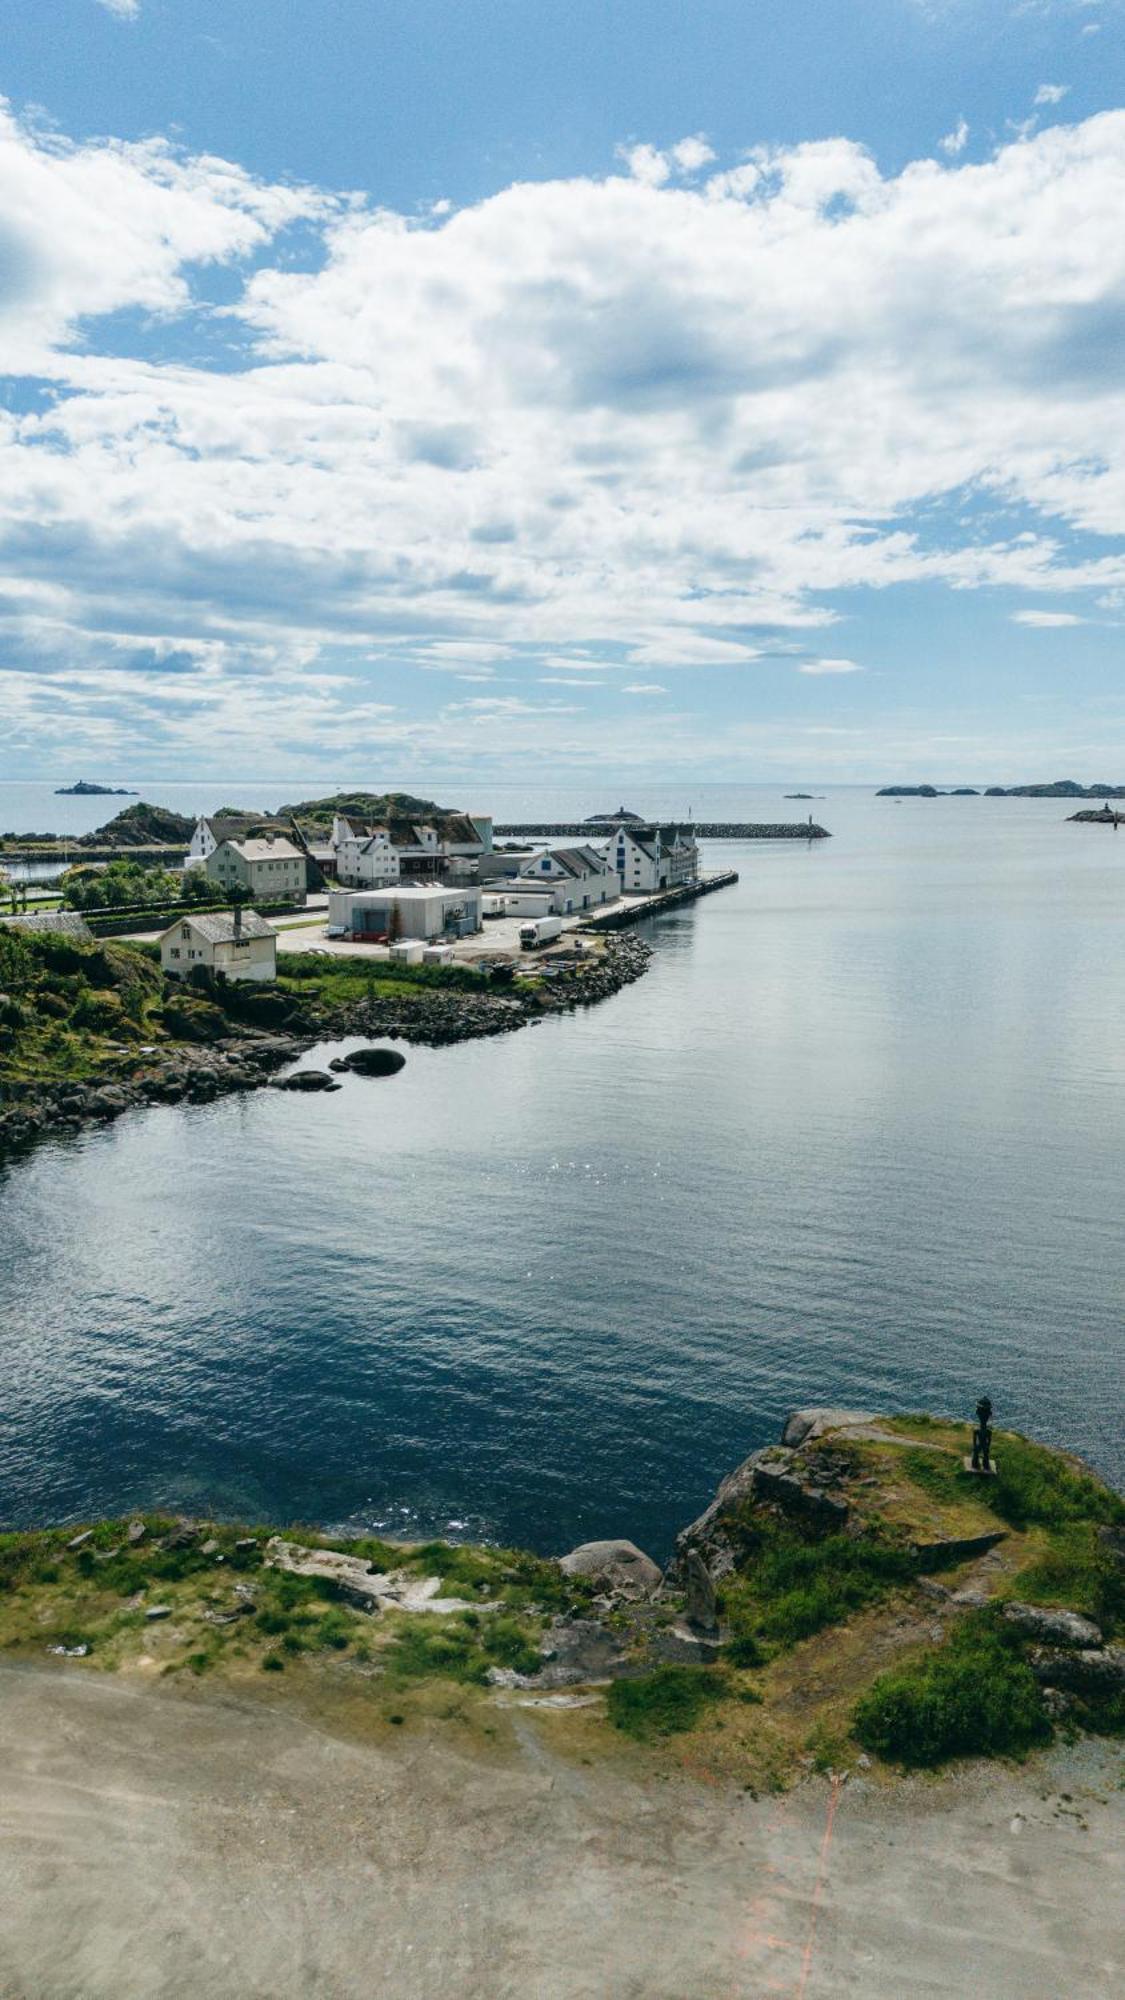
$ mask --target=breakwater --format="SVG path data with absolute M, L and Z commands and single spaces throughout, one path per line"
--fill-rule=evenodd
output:
M 806 822 L 735 823 L 716 823 L 660 822 L 669 826 L 676 825 L 682 832 L 691 832 L 697 839 L 720 840 L 758 840 L 791 839 L 817 840 L 831 837 L 828 830 L 810 820 Z M 570 823 L 519 823 L 494 827 L 494 836 L 504 838 L 579 838 L 585 841 L 603 840 L 612 835 L 616 828 L 608 824 Z

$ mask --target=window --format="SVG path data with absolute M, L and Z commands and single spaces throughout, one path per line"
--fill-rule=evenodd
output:
M 181 939 L 186 942 L 190 937 L 190 929 L 189 925 L 185 924 L 181 928 Z
M 179 959 L 181 956 L 181 952 L 179 947 L 170 947 L 170 957 L 173 959 Z

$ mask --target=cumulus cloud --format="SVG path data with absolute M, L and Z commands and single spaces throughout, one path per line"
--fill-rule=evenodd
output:
M 667 688 L 657 683 L 631 683 L 623 686 L 622 693 L 633 696 L 642 695 L 663 695 L 669 692 Z
M 1038 87 L 1033 102 L 1036 107 L 1047 106 L 1054 106 L 1060 103 L 1069 92 L 1071 86 L 1058 84 L 1044 83 Z
M 969 136 L 969 126 L 962 115 L 958 120 L 956 126 L 939 141 L 941 149 L 948 157 L 955 158 L 962 154 L 967 144 Z
M 1084 618 L 1077 614 L 1067 612 L 1035 609 L 1023 609 L 1011 614 L 1013 622 L 1027 627 L 1047 629 L 1062 628 L 1077 626 L 1087 622 Z
M 844 675 L 864 671 L 859 664 L 849 659 L 841 657 L 821 657 L 808 660 L 799 665 L 798 671 L 805 675 L 819 676 Z
M 121 19 L 133 19 L 139 17 L 141 0 L 98 0 L 98 4 L 111 14 Z
M 705 140 L 629 150 L 630 172 L 514 185 L 470 207 L 418 218 L 314 189 L 263 183 L 233 164 L 155 142 L 73 145 L 4 116 L 0 126 L 0 337 L 13 390 L 0 414 L 0 704 L 49 728 L 57 658 L 82 668 L 76 698 L 91 728 L 120 729 L 122 677 L 144 692 L 144 717 L 175 711 L 184 731 L 214 732 L 222 683 L 237 681 L 246 740 L 344 742 L 354 712 L 380 741 L 431 742 L 398 707 L 373 700 L 392 668 L 577 677 L 622 665 L 639 676 L 684 668 L 750 668 L 782 634 L 831 627 L 841 593 L 926 581 L 965 591 L 1006 584 L 1030 595 L 1125 587 L 1125 407 L 1110 363 L 1125 329 L 1125 112 L 1033 134 L 980 162 L 919 160 L 887 176 L 861 147 L 842 139 L 756 152 L 710 173 Z M 520 710 L 460 708 L 440 724 L 458 742 L 484 713 L 517 721 Z M 801 671 L 856 672 L 856 663 L 827 659 Z

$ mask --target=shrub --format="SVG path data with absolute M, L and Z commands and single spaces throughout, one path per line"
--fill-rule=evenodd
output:
M 419 1622 L 404 1626 L 384 1655 L 389 1674 L 403 1678 L 438 1677 L 479 1684 L 486 1680 L 488 1662 L 473 1633 L 462 1624 L 447 1620 L 437 1630 L 433 1619 L 421 1618 Z
M 864 1749 L 909 1766 L 934 1766 L 959 1755 L 1019 1754 L 1051 1734 L 1036 1680 L 1022 1657 L 1017 1639 L 1000 1631 L 988 1614 L 967 1617 L 943 1648 L 910 1665 L 880 1676 L 856 1706 L 853 1729 Z
M 261 1662 L 262 1671 L 271 1672 L 282 1672 L 285 1668 L 285 1660 L 279 1652 L 271 1652 L 264 1655 Z
M 713 1667 L 666 1665 L 638 1678 L 612 1681 L 607 1694 L 607 1715 L 613 1726 L 640 1741 L 692 1729 L 710 1705 L 728 1693 L 726 1679 Z

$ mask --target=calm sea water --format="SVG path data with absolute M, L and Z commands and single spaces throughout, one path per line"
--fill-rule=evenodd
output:
M 166 1503 L 243 1515 L 495 1535 L 555 1551 L 592 1534 L 626 1533 L 660 1554 L 729 1467 L 775 1433 L 786 1409 L 809 1400 L 968 1411 L 987 1388 L 999 1419 L 1074 1447 L 1123 1484 L 1122 1398 L 1125 836 L 1065 824 L 1067 805 L 1004 799 L 891 803 L 841 789 L 810 807 L 835 833 L 831 843 L 714 849 L 742 871 L 739 886 L 650 925 L 654 969 L 603 1007 L 495 1042 L 411 1053 L 400 1076 L 309 1101 L 270 1092 L 209 1107 L 134 1113 L 108 1130 L 48 1143 L 0 1176 L 0 1519 L 18 1524 Z M 712 817 L 802 815 L 777 793 L 715 788 L 692 799 L 638 791 L 625 803 Z M 492 797 L 498 813 L 586 813 L 617 798 L 543 792 Z

